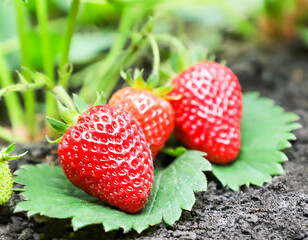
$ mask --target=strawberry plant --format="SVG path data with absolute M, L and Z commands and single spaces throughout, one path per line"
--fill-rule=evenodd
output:
M 41 90 L 45 96 L 47 120 L 51 126 L 64 135 L 50 142 L 59 143 L 58 150 L 61 166 L 35 165 L 26 165 L 16 172 L 15 182 L 26 186 L 18 191 L 26 198 L 16 206 L 16 212 L 28 211 L 28 215 L 40 214 L 53 218 L 71 218 L 72 225 L 75 230 L 93 224 L 101 223 L 106 231 L 122 228 L 126 232 L 133 229 L 140 233 L 148 227 L 160 223 L 163 219 L 169 226 L 179 219 L 183 210 L 191 210 L 195 202 L 194 191 L 205 191 L 207 186 L 205 171 L 211 171 L 221 184 L 233 190 L 240 190 L 241 186 L 260 185 L 271 181 L 272 177 L 283 173 L 282 162 L 288 160 L 282 150 L 290 146 L 289 140 L 294 140 L 295 136 L 291 131 L 300 127 L 295 114 L 285 112 L 270 100 L 255 93 L 243 93 L 236 75 L 223 64 L 213 62 L 202 48 L 187 47 L 175 37 L 167 34 L 157 34 L 153 29 L 154 20 L 150 19 L 140 30 L 131 30 L 137 19 L 130 17 L 135 14 L 142 19 L 150 10 L 145 10 L 140 1 L 111 1 L 112 7 L 117 6 L 121 17 L 117 37 L 103 58 L 75 73 L 69 58 L 81 0 L 71 0 L 68 9 L 60 0 L 52 2 L 68 12 L 64 37 L 57 52 L 60 57 L 57 61 L 53 52 L 49 28 L 54 22 L 49 20 L 46 1 L 37 0 L 28 2 L 36 14 L 39 32 L 38 38 L 42 56 L 42 68 L 45 73 L 36 71 L 29 52 L 29 39 L 20 43 L 23 69 L 18 74 L 21 83 L 15 84 L 5 58 L 5 49 L 0 42 L 0 72 L 1 82 L 0 97 L 5 97 L 14 132 L 23 133 L 24 110 L 28 121 L 27 134 L 35 135 L 35 113 L 36 97 L 33 90 Z M 153 58 L 152 70 L 146 82 L 143 78 L 143 71 L 136 70 L 134 75 L 122 73 L 122 77 L 133 86 L 115 91 L 107 106 L 100 94 L 91 108 L 85 103 L 93 99 L 95 90 L 103 90 L 108 97 L 115 88 L 120 71 L 138 60 L 147 46 L 151 47 Z M 2 168 L 2 184 L 0 188 L 0 203 L 8 202 L 12 189 L 12 179 L 7 160 L 14 158 L 7 155 L 15 148 L 11 146 L 0 153 L 0 161 Z M 32 25 L 25 13 L 24 6 L 16 0 L 15 7 L 20 39 L 24 39 Z M 158 167 L 159 161 L 153 161 L 160 150 L 164 153 L 176 157 L 166 168 Z M 174 126 L 176 136 L 186 147 L 168 142 Z M 0 136 L 9 141 L 17 137 L 0 128 Z M 73 95 L 73 101 L 68 94 L 69 87 L 80 89 L 80 95 Z M 170 45 L 170 51 L 166 50 L 161 55 L 160 44 Z M 21 104 L 18 92 L 24 92 L 24 109 Z M 59 113 L 64 122 L 57 120 L 56 99 L 58 103 Z M 159 1 L 150 1 L 151 8 Z M 49 130 L 49 137 L 58 136 Z
M 75 230 L 93 223 L 102 223 L 106 231 L 123 228 L 125 232 L 134 229 L 139 232 L 152 225 L 159 223 L 162 219 L 168 224 L 172 225 L 181 215 L 181 209 L 191 209 L 195 201 L 193 191 L 205 190 L 206 184 L 205 177 L 201 172 L 210 170 L 211 166 L 204 158 L 205 153 L 186 149 L 181 147 L 175 149 L 165 148 L 163 152 L 178 157 L 166 169 L 155 168 L 151 193 L 144 207 L 138 213 L 131 215 L 111 207 L 88 195 L 74 186 L 75 185 L 92 195 L 97 196 L 105 201 L 126 211 L 127 210 L 118 204 L 115 195 L 111 200 L 106 197 L 115 187 L 117 171 L 113 172 L 114 167 L 118 169 L 116 163 L 110 172 L 111 176 L 105 179 L 107 184 L 106 190 L 104 190 L 104 183 L 97 182 L 97 174 L 105 174 L 102 165 L 108 170 L 111 166 L 108 162 L 114 161 L 113 147 L 107 155 L 98 150 L 109 144 L 109 140 L 97 145 L 97 141 L 103 138 L 99 135 L 107 130 L 109 125 L 113 130 L 117 129 L 104 121 L 97 122 L 104 106 L 93 107 L 87 110 L 79 117 L 76 111 L 83 112 L 87 107 L 76 94 L 74 97 L 75 105 L 64 94 L 61 101 L 72 106 L 71 110 L 59 104 L 60 112 L 62 117 L 69 125 L 64 124 L 49 118 L 50 123 L 61 132 L 65 132 L 59 146 L 59 154 L 64 172 L 73 185 L 66 179 L 60 167 L 38 166 L 26 166 L 17 172 L 16 182 L 26 186 L 22 193 L 27 200 L 18 204 L 16 211 L 29 211 L 30 216 L 39 213 L 50 217 L 63 218 L 72 218 L 72 224 Z M 286 113 L 279 107 L 274 105 L 269 99 L 261 98 L 255 93 L 245 93 L 243 97 L 243 109 L 241 126 L 241 149 L 239 154 L 233 162 L 226 165 L 212 164 L 212 172 L 222 184 L 228 186 L 234 190 L 238 190 L 243 185 L 260 185 L 271 181 L 272 175 L 283 174 L 283 169 L 280 163 L 288 159 L 281 150 L 290 146 L 288 141 L 294 139 L 295 135 L 289 132 L 300 126 L 293 121 L 297 120 L 297 115 L 290 113 Z M 98 159 L 105 159 L 107 165 L 98 164 Z M 45 199 L 54 199 L 56 195 L 57 202 L 51 207 L 51 201 Z M 44 184 L 46 191 L 43 196 L 40 190 Z M 42 182 L 38 181 L 43 175 L 46 181 Z M 52 179 L 61 179 L 61 181 L 49 181 Z M 96 130 L 101 125 L 100 133 Z M 105 112 L 111 110 L 106 106 Z M 113 133 L 106 131 L 104 135 Z M 83 161 L 79 163 L 81 154 Z M 135 191 L 132 186 L 131 191 Z M 100 102 L 99 98 L 96 103 Z
M 10 200 L 13 190 L 13 179 L 12 174 L 9 167 L 8 161 L 17 159 L 25 155 L 27 152 L 24 153 L 20 155 L 14 156 L 10 156 L 9 154 L 14 151 L 15 145 L 16 144 L 12 144 L 6 148 L 3 148 L 0 152 L 0 177 L 1 175 L 0 184 L 0 205 L 2 205 L 6 203 Z

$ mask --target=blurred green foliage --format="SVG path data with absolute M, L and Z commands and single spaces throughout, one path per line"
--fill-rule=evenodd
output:
M 308 43 L 307 24 L 307 0 L 80 0 L 80 7 L 79 0 L 53 0 L 45 1 L 47 11 L 43 14 L 44 6 L 42 0 L 30 0 L 20 6 L 21 0 L 1 0 L 0 5 L 0 54 L 6 62 L 0 66 L 0 76 L 6 76 L 10 83 L 18 82 L 16 70 L 22 71 L 22 65 L 34 71 L 45 72 L 50 76 L 55 75 L 54 84 L 62 84 L 64 88 L 79 90 L 81 95 L 86 101 L 90 101 L 95 95 L 95 91 L 105 91 L 107 96 L 112 92 L 120 77 L 119 73 L 123 69 L 134 66 L 146 66 L 153 58 L 149 52 L 150 46 L 147 36 L 150 32 L 155 36 L 172 36 L 168 38 L 162 37 L 159 43 L 162 61 L 168 59 L 171 51 L 171 62 L 179 68 L 183 66 L 179 54 L 189 48 L 192 54 L 204 56 L 209 52 L 213 53 L 218 50 L 226 34 L 256 42 L 265 38 L 271 40 L 292 39 L 295 35 L 300 37 Z M 72 29 L 74 33 L 71 40 L 65 34 L 73 1 L 79 5 L 76 26 Z M 47 112 L 49 104 L 45 105 L 45 100 L 22 95 L 23 99 L 22 104 L 27 112 L 30 98 L 36 102 L 32 112 L 36 114 L 42 112 L 41 105 L 45 107 Z M 71 76 L 69 72 L 71 68 L 62 69 L 65 39 L 69 44 L 68 62 L 75 66 Z M 154 27 L 152 31 L 144 31 L 143 26 L 148 20 L 151 16 Z M 161 78 L 166 79 L 171 76 L 161 73 Z M 8 87 L 0 80 L 0 88 Z M 10 109 L 0 109 L 1 114 Z M 48 67 L 54 71 L 48 74 Z M 207 52 L 200 50 L 207 48 Z M 11 77 L 6 73 L 11 72 Z M 26 80 L 31 81 L 26 75 Z M 38 123 L 27 123 L 33 125 Z M 41 21 L 45 19 L 47 23 Z M 170 48 L 166 53 L 166 48 Z M 46 57 L 47 52 L 50 56 Z

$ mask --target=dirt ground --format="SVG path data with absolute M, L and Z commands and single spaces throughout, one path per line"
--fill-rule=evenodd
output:
M 0 240 L 20 239 L 18 240 L 43 239 L 308 239 L 308 76 L 308 49 L 300 45 L 294 46 L 276 46 L 270 49 L 253 48 L 249 46 L 244 46 L 240 43 L 233 43 L 231 48 L 226 48 L 220 53 L 220 57 L 227 59 L 228 65 L 238 76 L 244 91 L 259 91 L 261 95 L 274 99 L 276 103 L 283 106 L 286 110 L 296 112 L 300 117 L 300 122 L 303 127 L 296 131 L 297 140 L 292 142 L 292 148 L 285 151 L 290 160 L 283 164 L 285 171 L 285 175 L 274 177 L 272 182 L 261 188 L 257 187 L 242 188 L 241 191 L 234 192 L 222 186 L 209 174 L 208 191 L 196 194 L 196 203 L 191 212 L 184 211 L 181 218 L 172 227 L 162 223 L 145 231 L 140 235 L 133 231 L 127 234 L 117 231 L 105 233 L 100 225 L 86 227 L 73 233 L 68 220 L 42 219 L 27 218 L 25 213 L 13 213 L 14 205 L 22 199 L 18 194 L 14 194 L 8 205 L 0 208 Z M 19 161 L 12 162 L 11 168 L 15 170 L 25 163 L 35 163 L 45 161 L 54 164 L 57 157 L 57 147 L 42 142 L 42 144 L 18 146 L 19 151 L 31 149 L 28 155 Z

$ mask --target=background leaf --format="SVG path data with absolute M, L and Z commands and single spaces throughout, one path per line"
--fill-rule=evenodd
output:
M 300 127 L 300 124 L 294 122 L 299 118 L 296 114 L 285 112 L 280 106 L 274 105 L 273 101 L 267 98 L 260 98 L 257 93 L 245 93 L 243 100 L 244 105 L 243 112 L 242 127 L 241 131 L 242 143 L 240 155 L 233 163 L 224 166 L 220 165 L 212 165 L 213 169 L 213 173 L 223 185 L 227 185 L 233 190 L 239 190 L 240 186 L 253 184 L 260 186 L 266 182 L 270 182 L 273 175 L 278 175 L 283 173 L 283 169 L 280 163 L 287 160 L 286 156 L 281 150 L 291 146 L 288 140 L 293 140 L 296 138 L 294 134 L 289 132 Z
M 25 190 L 22 194 L 28 199 L 17 205 L 15 211 L 28 211 L 28 215 L 39 214 L 55 218 L 72 218 L 72 224 L 75 230 L 91 224 L 102 223 L 106 231 L 123 228 L 125 232 L 134 229 L 139 233 L 148 227 L 159 223 L 163 219 L 167 224 L 171 225 L 180 218 L 182 209 L 191 210 L 195 200 L 193 191 L 202 191 L 206 190 L 207 182 L 203 171 L 208 171 L 212 168 L 207 160 L 203 157 L 205 153 L 197 151 L 187 151 L 165 169 L 156 169 L 154 175 L 154 180 L 151 195 L 144 209 L 136 214 L 129 214 L 113 208 L 106 205 L 97 199 L 85 193 L 70 183 L 63 173 L 60 167 L 44 165 L 26 165 L 21 169 L 16 172 L 17 176 L 15 182 L 25 185 Z
M 108 31 L 89 34 L 91 33 L 83 34 L 77 33 L 73 35 L 72 41 L 69 58 L 71 63 L 77 64 L 81 64 L 91 60 L 95 57 L 96 57 L 103 51 L 109 49 L 112 45 L 114 43 L 116 34 L 113 32 L 106 32 Z

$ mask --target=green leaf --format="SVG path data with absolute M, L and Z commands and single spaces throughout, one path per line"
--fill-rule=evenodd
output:
M 25 152 L 19 155 L 13 156 L 8 156 L 7 155 L 6 160 L 14 160 L 22 157 L 28 153 L 28 151 Z
M 64 123 L 49 117 L 46 117 L 47 120 L 51 125 L 54 129 L 61 133 L 65 133 L 69 127 L 70 126 Z
M 107 32 L 90 33 L 84 34 L 77 33 L 73 36 L 71 45 L 69 58 L 71 63 L 77 64 L 81 64 L 86 62 L 98 56 L 101 52 L 106 50 L 110 48 L 114 42 L 117 35 L 113 32 L 109 32 L 105 31 Z
M 246 93 L 243 99 L 244 104 L 241 130 L 242 144 L 240 153 L 237 159 L 232 163 L 228 165 L 212 165 L 213 169 L 213 173 L 223 185 L 227 185 L 233 190 L 239 190 L 240 186 L 253 184 L 260 186 L 266 182 L 270 182 L 273 175 L 278 175 L 283 173 L 283 169 L 280 163 L 287 160 L 286 155 L 280 151 L 290 146 L 289 140 L 295 140 L 295 135 L 289 131 L 293 131 L 301 126 L 293 121 L 299 119 L 297 115 L 284 111 L 280 106 L 274 105 L 273 101 L 267 98 L 260 98 L 257 93 Z
M 210 163 L 203 157 L 204 153 L 197 151 L 188 151 L 177 159 L 165 169 L 156 169 L 154 175 L 154 180 L 150 197 L 144 209 L 136 214 L 128 214 L 124 212 L 108 206 L 97 199 L 87 194 L 73 185 L 67 180 L 60 167 L 50 166 L 41 164 L 36 166 L 30 165 L 24 165 L 23 168 L 16 172 L 17 176 L 15 182 L 25 185 L 25 191 L 21 193 L 28 199 L 20 203 L 16 207 L 15 212 L 28 211 L 28 215 L 39 214 L 55 218 L 72 218 L 72 224 L 75 230 L 88 225 L 102 223 L 106 231 L 122 228 L 126 232 L 134 228 L 139 233 L 150 226 L 157 224 L 163 220 L 170 225 L 180 218 L 182 209 L 191 210 L 195 200 L 194 191 L 205 191 L 207 187 L 207 182 L 203 171 L 209 171 L 211 167 Z
M 80 114 L 87 110 L 89 107 L 78 95 L 74 94 L 73 93 L 73 98 L 77 108 Z
M 154 72 L 154 73 L 150 75 L 147 81 L 147 87 L 150 89 L 155 89 L 153 88 L 157 87 L 158 83 L 159 83 L 159 79 L 160 77 L 158 72 Z
M 51 140 L 47 135 L 45 136 L 47 141 L 52 144 L 56 144 L 60 143 L 61 140 L 63 136 L 60 137 L 54 140 Z

